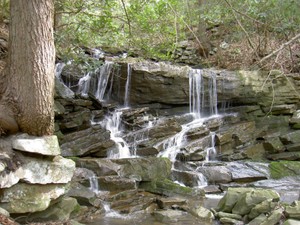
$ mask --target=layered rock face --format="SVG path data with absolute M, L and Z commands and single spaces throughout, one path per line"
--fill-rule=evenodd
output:
M 25 213 L 42 211 L 48 208 L 53 200 L 57 199 L 68 192 L 70 182 L 73 176 L 75 169 L 75 164 L 72 160 L 66 159 L 60 156 L 61 153 L 57 137 L 56 136 L 34 137 L 26 135 L 17 135 L 7 138 L 1 138 L 1 158 L 0 187 L 2 195 L 0 202 L 0 207 L 4 208 L 10 213 Z

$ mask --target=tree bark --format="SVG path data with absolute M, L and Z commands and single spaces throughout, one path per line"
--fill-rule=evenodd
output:
M 53 32 L 53 23 L 54 7 L 53 0 L 11 0 L 10 13 L 11 17 L 10 24 L 10 30 L 7 85 L 6 96 L 3 100 L 5 103 L 12 102 L 8 107 L 11 107 L 15 115 L 15 119 L 21 131 L 33 135 L 39 136 L 52 134 L 54 126 L 53 98 L 54 88 L 55 50 Z

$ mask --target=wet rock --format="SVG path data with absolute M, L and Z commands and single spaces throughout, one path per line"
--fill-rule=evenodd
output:
M 197 172 L 201 172 L 206 178 L 208 182 L 208 183 L 212 184 L 221 183 L 228 183 L 232 181 L 232 174 L 230 170 L 225 166 L 202 166 L 204 167 L 199 167 L 197 168 Z
M 31 136 L 24 134 L 15 137 L 12 143 L 13 149 L 25 152 L 34 153 L 43 155 L 52 156 L 60 155 L 60 149 L 58 141 L 57 136 L 54 135 L 50 136 L 37 137 Z
M 168 196 L 179 196 L 177 195 L 186 196 L 196 196 L 200 197 L 204 195 L 205 195 L 204 191 L 200 191 L 200 193 L 197 193 L 197 191 L 193 189 L 188 187 L 184 187 L 171 181 L 171 180 L 166 179 L 162 179 L 160 180 L 154 180 L 150 182 L 141 182 L 139 186 L 139 188 L 143 189 L 146 191 L 153 193 L 160 194 Z
M 193 140 L 198 139 L 204 137 L 208 135 L 210 131 L 209 130 L 206 126 L 202 125 L 202 126 L 191 129 L 187 132 L 186 131 L 185 135 L 188 140 Z
M 254 190 L 246 192 L 240 196 L 236 202 L 236 203 L 232 209 L 232 213 L 241 215 L 245 215 L 249 214 L 253 207 L 262 202 L 269 199 L 273 201 L 279 201 L 280 197 L 278 193 L 276 191 L 268 189 L 254 189 Z
M 87 129 L 80 131 L 64 135 L 64 137 L 61 142 L 62 156 L 81 156 L 96 153 L 100 156 L 107 156 L 107 149 L 113 146 L 114 142 L 110 138 L 110 133 L 101 127 L 102 126 L 97 125 Z
M 278 162 L 271 162 L 269 165 L 271 176 L 272 178 L 277 179 L 289 176 L 296 176 L 300 175 L 300 162 L 288 161 L 280 161 Z
M 265 163 L 245 162 L 231 162 L 227 164 L 227 167 L 230 171 L 232 176 L 232 180 L 238 182 L 248 182 L 260 180 L 267 179 L 269 175 L 268 166 L 269 165 Z
M 149 158 L 144 158 L 110 159 L 84 158 L 78 159 L 77 164 L 79 166 L 87 168 L 95 172 L 98 176 L 117 175 L 126 178 L 132 178 L 138 180 L 145 181 L 149 181 L 157 179 L 163 179 L 170 176 L 171 170 L 171 163 L 169 159 L 165 158 L 147 157 Z
M 79 204 L 85 206 L 89 206 L 93 205 L 94 201 L 96 197 L 96 194 L 92 189 L 81 184 L 76 182 L 74 182 L 73 184 L 72 182 L 70 189 L 67 194 L 67 196 L 69 196 L 75 198 Z M 97 206 L 96 204 L 95 206 Z
M 296 110 L 298 111 L 295 111 L 292 117 L 291 117 L 289 122 L 292 126 L 292 128 L 297 129 L 299 129 L 300 127 L 300 110 Z
M 80 207 L 75 198 L 67 197 L 63 197 L 59 202 L 52 205 L 50 207 L 43 211 L 30 214 L 26 219 L 27 222 L 32 221 L 37 222 L 56 221 L 60 222 L 69 220 L 72 212 L 73 214 L 75 210 L 76 211 L 77 211 L 81 208 Z
M 60 184 L 37 185 L 21 183 L 19 183 L 8 189 L 2 189 L 2 198 L 0 201 L 0 206 L 6 210 L 11 213 L 24 213 L 42 211 L 49 207 L 51 201 L 56 199 L 67 192 L 69 185 Z
M 290 206 L 286 206 L 285 209 L 285 213 L 289 219 L 293 219 L 300 220 L 300 201 L 294 201 Z

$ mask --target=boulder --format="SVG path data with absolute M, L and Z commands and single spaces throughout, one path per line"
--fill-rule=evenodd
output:
M 214 219 L 215 218 L 213 212 L 205 208 L 205 207 L 200 206 L 198 207 L 197 207 L 193 209 L 192 210 L 191 214 L 201 219 L 201 220 L 210 221 Z
M 160 209 L 168 209 L 182 207 L 186 207 L 187 203 L 187 200 L 182 198 L 176 198 L 168 197 L 170 198 L 160 197 L 162 198 L 158 198 L 156 201 Z
M 51 201 L 56 199 L 67 192 L 69 185 L 63 184 L 56 184 L 40 185 L 34 184 L 19 183 L 7 189 L 2 189 L 2 197 L 0 201 L 0 207 L 4 208 L 10 213 L 30 213 L 44 210 L 49 207 Z
M 282 224 L 285 225 L 299 225 L 300 224 L 300 220 L 289 219 L 287 220 Z
M 242 216 L 237 214 L 228 213 L 224 212 L 217 212 L 216 215 L 216 217 L 220 219 L 223 218 L 229 218 L 241 221 L 242 220 Z
M 100 177 L 97 179 L 101 190 L 113 192 L 118 191 L 128 190 L 137 189 L 137 183 L 135 179 L 126 178 L 118 176 L 103 176 L 105 177 Z
M 142 182 L 139 184 L 139 188 L 149 192 L 168 196 L 191 196 L 196 197 L 196 196 L 200 197 L 205 195 L 204 191 L 199 190 L 201 191 L 200 192 L 189 187 L 184 187 L 178 184 L 177 184 L 170 180 L 166 179 L 162 179 L 158 180 L 154 180 L 149 182 Z
M 71 99 L 75 97 L 75 93 L 62 82 L 58 79 L 60 78 L 55 77 L 55 92 L 54 97 L 57 98 L 62 98 Z
M 264 141 L 263 145 L 265 149 L 268 153 L 276 153 L 283 152 L 285 150 L 285 146 L 282 143 L 279 137 L 272 137 L 274 138 L 270 138 Z
M 12 145 L 13 149 L 20 151 L 39 154 L 49 156 L 53 156 L 60 155 L 60 149 L 58 141 L 57 136 L 54 135 L 50 136 L 37 137 L 31 136 L 24 134 L 20 135 L 17 135 L 13 140 Z
M 184 212 L 179 210 L 175 210 L 167 209 L 168 210 L 164 210 L 154 211 L 153 213 L 153 217 L 154 215 L 155 219 L 165 224 L 170 224 L 178 222 L 181 219 L 187 215 L 187 212 Z
M 257 217 L 248 223 L 248 225 L 257 225 L 255 224 L 264 225 L 276 224 L 280 223 L 281 220 L 283 216 L 283 209 L 281 208 L 279 208 L 275 210 L 270 212 L 271 213 L 264 215 L 266 214 L 259 214 L 261 215 Z
M 205 166 L 201 167 L 201 166 L 197 168 L 197 172 L 199 172 L 203 174 L 206 178 L 208 183 L 212 184 L 219 183 L 227 183 L 232 182 L 232 174 L 230 170 L 225 166 L 211 165 L 213 166 Z
M 272 211 L 273 210 L 279 205 L 278 202 L 273 202 L 272 199 L 268 199 L 258 204 L 253 207 L 248 215 L 248 218 L 251 220 L 257 217 L 261 214 L 266 214 Z
M 280 136 L 280 139 L 284 145 L 299 143 L 300 141 L 300 130 L 296 130 L 298 131 L 294 131 Z
M 231 213 L 233 208 L 240 197 L 241 196 L 246 193 L 255 190 L 252 188 L 228 188 L 228 189 L 226 193 L 223 198 L 222 198 L 218 204 L 217 209 L 217 211 L 223 211 L 221 212 Z
M 233 208 L 232 209 L 232 213 L 241 215 L 243 216 L 249 214 L 253 207 L 262 202 L 269 199 L 273 201 L 279 201 L 280 197 L 278 193 L 276 191 L 269 189 L 254 189 L 254 190 L 243 193 L 237 200 Z

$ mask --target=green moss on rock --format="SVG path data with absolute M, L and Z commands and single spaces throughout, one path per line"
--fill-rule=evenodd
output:
M 271 175 L 271 178 L 275 179 L 279 179 L 285 177 L 291 176 L 295 176 L 300 175 L 300 162 L 296 161 L 279 161 L 277 162 L 271 162 L 269 166 Z

